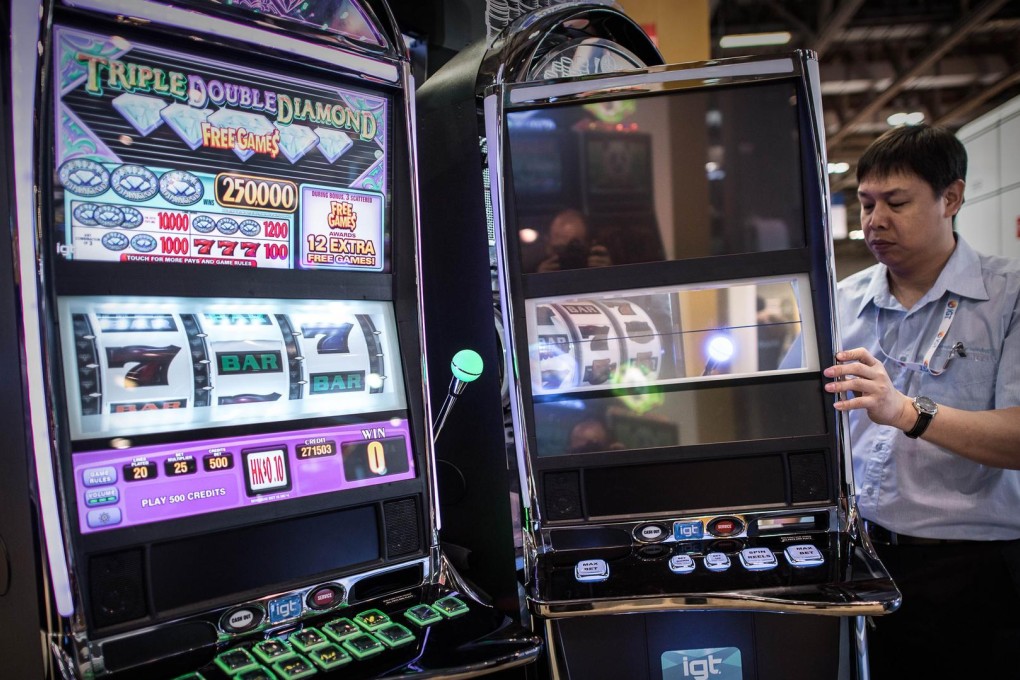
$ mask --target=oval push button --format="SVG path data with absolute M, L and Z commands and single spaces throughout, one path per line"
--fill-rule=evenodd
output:
M 646 523 L 635 527 L 633 534 L 635 539 L 642 542 L 658 542 L 663 540 L 666 536 L 666 530 L 663 525 L 655 523 Z
M 709 522 L 707 526 L 709 532 L 716 536 L 723 537 L 732 536 L 740 533 L 744 528 L 744 523 L 740 520 L 734 517 L 719 517 Z
M 306 599 L 307 606 L 314 610 L 324 610 L 332 608 L 339 604 L 343 600 L 345 592 L 343 586 L 332 584 L 327 584 L 314 589 L 309 594 Z
M 257 627 L 262 621 L 264 617 L 264 613 L 259 607 L 251 606 L 241 606 L 227 611 L 220 620 L 220 629 L 227 633 L 234 634 L 244 633 Z

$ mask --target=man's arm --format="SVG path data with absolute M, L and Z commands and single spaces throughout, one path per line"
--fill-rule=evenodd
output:
M 920 438 L 956 454 L 982 464 L 999 468 L 1020 469 L 1020 406 L 982 411 L 968 411 L 939 404 L 938 413 Z M 917 413 L 912 404 L 912 398 L 898 391 L 893 385 L 882 363 L 862 347 L 836 353 L 836 359 L 840 363 L 825 369 L 824 376 L 838 380 L 824 385 L 827 392 L 846 394 L 844 398 L 833 405 L 840 411 L 865 409 L 870 419 L 877 424 L 892 426 L 904 431 L 910 430 L 916 422 Z

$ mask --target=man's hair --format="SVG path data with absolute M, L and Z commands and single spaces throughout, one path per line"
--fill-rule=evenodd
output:
M 966 179 L 967 165 L 967 152 L 960 140 L 950 131 L 942 127 L 927 125 L 912 126 L 902 126 L 890 129 L 869 145 L 857 163 L 856 174 L 858 183 L 869 177 L 882 179 L 898 173 L 909 173 L 918 176 L 930 185 L 938 197 L 955 181 Z

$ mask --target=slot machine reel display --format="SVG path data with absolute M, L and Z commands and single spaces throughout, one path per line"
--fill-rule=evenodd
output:
M 702 664 L 715 647 L 737 650 L 722 656 L 763 678 L 818 678 L 867 669 L 863 618 L 897 609 L 901 596 L 859 528 L 844 423 L 824 392 L 821 369 L 832 362 L 839 335 L 833 319 L 834 280 L 816 59 L 812 52 L 651 67 L 610 74 L 492 85 L 486 92 L 484 111 L 517 458 L 526 496 L 525 587 L 529 609 L 544 620 L 553 666 L 561 673 L 631 673 L 630 677 L 682 677 L 683 664 Z M 626 668 L 589 639 L 609 629 L 608 614 L 638 614 L 628 638 L 642 664 Z M 765 631 L 802 628 L 815 642 L 805 668 L 777 658 Z M 605 253 L 564 264 L 560 218 L 566 212 L 584 217 L 570 236 L 577 248 Z
M 69 0 L 12 7 L 14 32 L 40 39 L 13 42 L 15 104 L 14 159 L 20 172 L 16 192 L 25 338 L 27 381 L 42 532 L 56 626 L 48 632 L 55 677 L 154 678 L 472 677 L 531 662 L 542 643 L 492 607 L 453 570 L 438 544 L 439 520 L 422 342 L 410 69 L 400 35 L 383 1 L 323 0 L 296 4 Z M 32 128 L 35 76 L 40 87 L 38 128 Z M 35 165 L 32 145 L 45 151 Z

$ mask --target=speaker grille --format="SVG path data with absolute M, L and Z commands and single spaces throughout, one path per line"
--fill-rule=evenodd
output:
M 789 454 L 789 462 L 791 485 L 791 500 L 794 504 L 800 502 L 829 500 L 831 495 L 829 491 L 826 458 L 823 452 Z
M 143 562 L 141 549 L 134 549 L 116 553 L 92 557 L 89 564 L 89 578 L 92 614 L 97 627 L 104 627 L 143 617 L 147 614 L 144 581 Z
M 421 551 L 420 523 L 417 503 L 415 498 L 409 498 L 385 503 L 383 508 L 386 542 L 386 552 L 387 558 L 401 557 Z
M 580 471 L 567 471 L 549 472 L 544 475 L 544 492 L 546 516 L 551 520 L 580 519 L 582 515 L 580 483 Z

